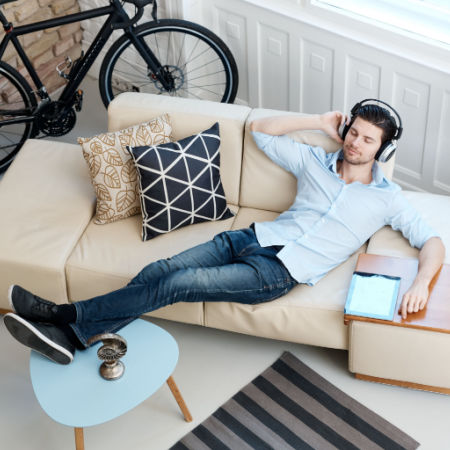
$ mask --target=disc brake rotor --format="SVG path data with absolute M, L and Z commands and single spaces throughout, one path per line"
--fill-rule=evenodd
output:
M 184 84 L 184 73 L 179 67 L 171 65 L 164 65 L 163 68 L 163 75 L 168 81 L 174 83 L 169 92 L 175 92 L 179 90 Z M 154 74 L 151 74 L 150 77 L 154 84 L 156 88 L 162 93 L 168 92 L 165 89 L 162 84 Z

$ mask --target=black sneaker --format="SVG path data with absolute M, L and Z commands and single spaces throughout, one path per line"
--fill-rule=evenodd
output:
M 17 285 L 11 285 L 8 292 L 8 298 L 11 309 L 20 316 L 28 320 L 39 322 L 47 322 L 52 323 L 56 315 L 57 305 L 53 302 L 45 300 L 37 296 Z
M 6 327 L 12 336 L 18 341 L 24 345 L 42 354 L 58 364 L 69 364 L 73 359 L 75 352 L 75 347 L 61 329 L 55 325 L 31 322 L 13 313 L 9 313 L 4 316 L 4 322 Z

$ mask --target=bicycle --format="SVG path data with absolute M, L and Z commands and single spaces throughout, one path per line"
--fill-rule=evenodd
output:
M 44 136 L 60 136 L 68 133 L 75 126 L 76 115 L 82 108 L 83 93 L 79 86 L 115 29 L 122 29 L 125 33 L 113 43 L 103 59 L 99 74 L 99 87 L 102 100 L 106 108 L 115 96 L 122 92 L 146 92 L 211 100 L 230 103 L 234 101 L 238 85 L 238 75 L 236 63 L 230 51 L 221 39 L 203 26 L 181 19 L 157 19 L 157 0 L 109 0 L 111 5 L 16 27 L 8 22 L 0 9 L 0 20 L 6 33 L 0 45 L 0 172 L 6 170 L 26 140 L 38 136 L 41 132 Z M 20 43 L 17 36 L 101 16 L 108 16 L 101 29 L 85 53 L 73 62 L 68 58 L 56 67 L 59 74 L 68 82 L 57 100 L 52 100 Z M 1 60 L 9 41 L 13 44 L 36 89 L 32 89 L 27 80 L 14 68 Z M 145 6 L 153 3 L 152 16 L 153 20 L 136 26 L 143 15 Z M 125 2 L 134 5 L 136 14 L 131 18 L 124 9 Z M 0 5 L 12 2 L 17 0 L 0 0 Z

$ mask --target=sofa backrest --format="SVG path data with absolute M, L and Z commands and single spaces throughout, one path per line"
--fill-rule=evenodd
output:
M 290 207 L 294 200 L 296 192 L 296 178 L 274 163 L 256 146 L 249 128 L 250 123 L 254 120 L 265 117 L 293 114 L 299 115 L 299 113 L 291 113 L 283 111 L 264 109 L 253 109 L 250 114 L 245 125 L 244 147 L 242 169 L 240 206 L 279 212 L 284 211 Z M 324 148 L 327 152 L 336 151 L 341 147 L 337 142 L 320 132 L 314 131 L 299 131 L 289 134 L 294 139 L 303 143 Z M 394 157 L 386 163 L 380 164 L 386 177 L 391 180 L 394 166 Z
M 251 109 L 245 106 L 219 103 L 193 99 L 183 99 L 167 96 L 137 93 L 124 93 L 115 98 L 108 107 L 108 125 L 109 131 L 116 131 L 138 123 L 144 122 L 163 113 L 169 113 L 172 124 L 174 140 L 178 140 L 207 129 L 212 126 L 215 122 L 219 122 L 221 141 L 220 151 L 221 159 L 221 177 L 228 204 L 238 205 L 240 188 L 240 179 L 244 133 L 244 126 Z

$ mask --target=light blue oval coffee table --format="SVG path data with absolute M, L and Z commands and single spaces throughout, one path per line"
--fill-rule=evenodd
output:
M 30 370 L 33 389 L 42 408 L 54 421 L 75 428 L 76 450 L 84 450 L 83 428 L 100 424 L 118 417 L 136 406 L 155 393 L 166 381 L 180 408 L 186 421 L 193 421 L 190 413 L 171 375 L 175 368 L 179 353 L 176 341 L 168 332 L 153 324 L 141 319 L 137 319 L 122 329 L 118 333 L 125 338 L 128 344 L 127 354 L 121 359 L 125 366 L 125 372 L 120 379 L 112 381 L 104 380 L 99 373 L 100 361 L 97 356 L 97 350 L 101 343 L 96 344 L 86 350 L 77 352 L 72 363 L 68 365 L 58 365 L 33 350 L 30 357 Z

